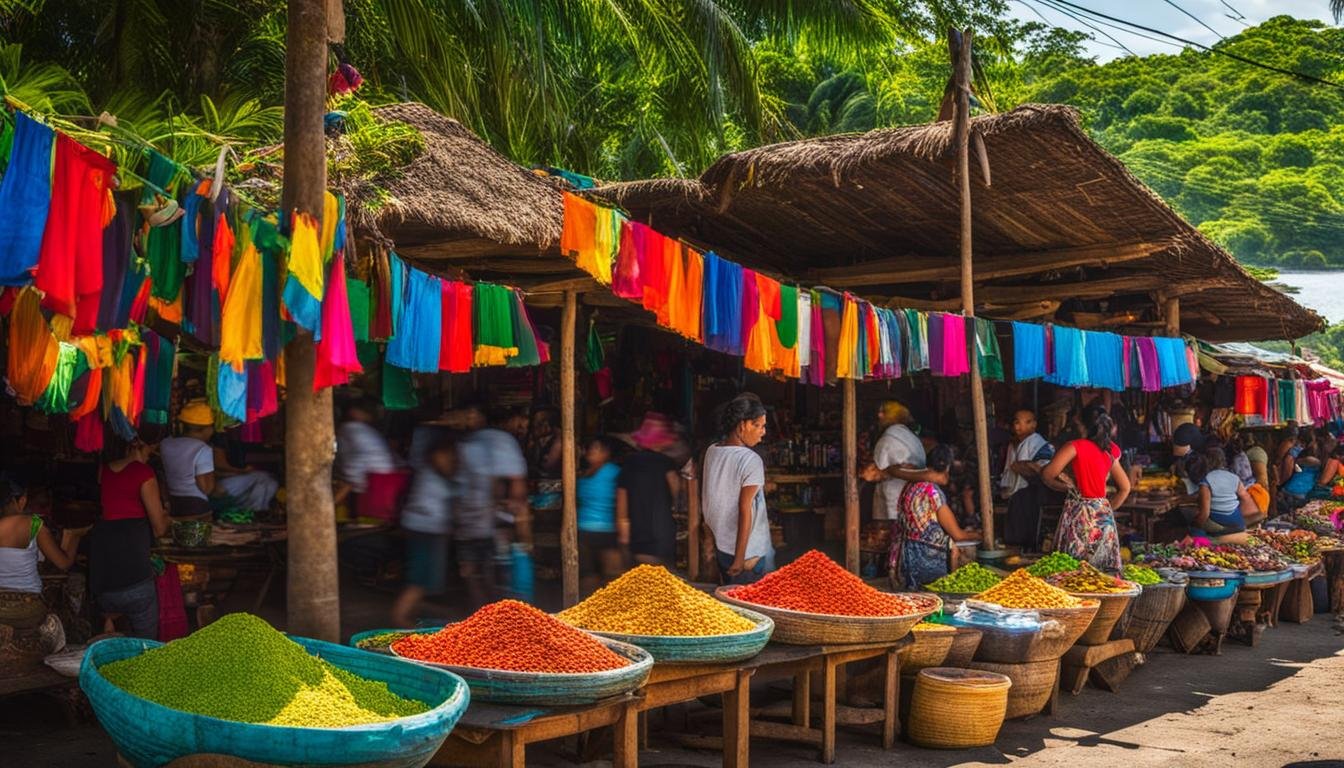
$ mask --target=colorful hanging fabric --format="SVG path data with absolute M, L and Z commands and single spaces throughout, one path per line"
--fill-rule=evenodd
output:
M 516 346 L 513 334 L 511 297 L 512 293 L 506 286 L 490 283 L 479 282 L 474 285 L 473 307 L 475 322 L 475 345 L 502 348 L 511 348 Z
M 845 303 L 843 295 L 828 289 L 818 289 L 814 295 L 814 306 L 819 305 L 821 309 L 824 351 L 822 358 L 825 362 L 824 385 L 832 385 L 838 380 L 837 372 L 840 367 L 840 356 L 847 354 L 841 346 L 841 333 Z
M 983 380 L 1000 381 L 1005 380 L 1005 374 L 1000 347 L 993 321 L 983 318 L 975 318 L 976 362 Z
M 247 365 L 247 391 L 246 422 L 251 424 L 278 411 L 278 397 L 274 367 L 268 359 L 260 361 L 250 361 Z
M 668 327 L 688 339 L 699 342 L 704 338 L 702 333 L 704 263 L 703 258 L 698 252 L 681 244 L 675 243 L 676 252 L 671 258 L 671 272 L 669 280 L 668 313 Z
M 511 290 L 512 298 L 510 303 L 511 323 L 518 353 L 508 358 L 507 365 L 511 367 L 519 367 L 539 365 L 542 360 L 534 330 L 527 315 L 526 310 L 521 298 L 516 291 Z
M 180 230 L 182 219 L 178 219 L 157 227 L 151 225 L 141 214 L 145 258 L 149 265 L 152 283 L 151 297 L 169 305 L 179 298 L 185 274 L 185 265 L 181 258 L 182 239 Z M 161 190 L 170 195 L 179 169 L 172 160 L 150 149 L 148 171 L 146 175 L 149 182 L 145 187 L 141 205 L 151 209 L 166 201 L 155 190 Z
M 749 273 L 752 283 L 744 292 L 743 313 L 755 309 L 755 321 L 748 325 L 744 322 L 744 337 L 746 341 L 744 364 L 750 370 L 767 374 L 775 371 L 778 363 L 773 354 L 778 342 L 774 340 L 776 322 L 781 313 L 780 284 L 767 276 L 746 269 L 744 273 L 744 281 Z
M 1041 325 L 1021 322 L 1012 322 L 1013 346 L 1014 380 L 1019 382 L 1042 378 L 1047 374 L 1046 358 L 1045 328 Z
M 1246 415 L 1260 415 L 1266 410 L 1267 382 L 1264 378 L 1256 375 L 1243 375 L 1237 377 L 1235 385 L 1236 389 L 1234 410 L 1237 414 Z M 1286 382 L 1289 384 L 1291 390 L 1291 382 Z
M 742 327 L 743 270 L 739 265 L 721 258 L 712 252 L 704 254 L 703 309 L 703 329 L 704 343 L 708 348 L 728 354 L 742 355 L 744 346 Z
M 31 405 L 41 397 L 51 380 L 58 362 L 60 348 L 42 312 L 40 294 L 29 286 L 21 291 L 10 314 L 9 323 L 8 352 L 6 372 L 8 384 L 20 405 Z
M 440 346 L 442 323 L 442 290 L 439 278 L 417 269 L 408 269 L 405 299 L 395 334 L 389 342 L 386 352 L 388 363 L 416 372 L 431 373 L 439 371 Z
M 842 297 L 841 310 L 841 321 L 837 345 L 838 351 L 836 377 L 842 379 L 856 379 L 861 377 L 858 367 L 859 317 L 858 303 L 847 294 Z
M 644 246 L 640 253 L 639 267 L 642 290 L 641 303 L 644 308 L 655 313 L 658 323 L 664 326 L 668 324 L 667 306 L 670 259 L 677 245 L 675 241 L 651 229 L 646 232 Z
M 868 301 L 859 301 L 860 338 L 858 346 L 859 356 L 858 372 L 861 378 L 869 378 L 878 362 L 880 355 L 880 332 L 877 325 L 874 309 Z
M 245 371 L 245 361 L 263 359 L 263 341 L 262 283 L 263 277 L 261 258 L 252 237 L 249 225 L 244 222 L 239 231 L 243 247 L 236 268 L 230 278 L 230 286 L 222 308 L 219 358 L 239 375 Z
M 61 133 L 56 139 L 55 159 L 53 164 L 51 200 L 33 284 L 45 293 L 42 306 L 75 319 L 73 332 L 79 335 L 91 334 L 96 326 L 103 282 L 102 230 L 114 212 L 107 191 L 117 167 L 110 159 L 82 146 Z
M 927 343 L 929 366 L 930 373 L 935 376 L 946 376 L 944 357 L 946 349 L 944 339 L 945 328 L 944 313 L 934 312 L 927 315 L 928 330 Z
M 1297 414 L 1307 420 L 1311 418 L 1310 411 L 1310 406 L 1307 398 L 1306 389 L 1306 382 L 1300 379 L 1294 381 L 1295 393 L 1295 409 Z
M 123 292 L 127 287 L 127 273 L 132 268 L 134 259 L 132 248 L 135 209 L 133 193 L 116 193 L 116 213 L 104 228 L 102 234 L 103 284 L 96 324 L 97 329 L 106 331 L 118 327 L 124 327 L 129 319 L 120 315 Z
M 324 263 L 319 235 L 319 223 L 311 215 L 301 212 L 295 212 L 291 229 L 291 244 L 287 267 L 288 274 L 282 296 L 285 307 L 296 324 L 310 332 L 316 332 L 321 323 L 321 303 L 324 292 Z
M 1083 331 L 1086 365 L 1090 386 L 1117 391 L 1125 391 L 1125 381 L 1122 361 L 1123 353 L 1122 338 L 1117 334 L 1106 332 Z
M 176 348 L 172 342 L 149 329 L 143 329 L 141 335 L 146 352 L 145 363 L 145 384 L 143 398 L 142 420 L 148 424 L 165 425 L 169 423 L 169 412 L 175 368 L 175 358 Z
M 76 426 L 74 438 L 74 446 L 76 450 L 88 453 L 94 453 L 103 450 L 104 444 L 104 423 L 100 415 L 95 412 L 89 412 L 79 417 L 76 421 Z
M 31 282 L 38 261 L 51 200 L 51 174 L 52 146 L 55 135 L 50 128 L 34 120 L 22 112 L 16 111 L 12 145 L 8 165 L 0 182 L 0 285 L 21 286 Z
M 811 324 L 809 331 L 810 350 L 809 355 L 808 382 L 819 387 L 826 385 L 829 362 L 826 341 L 827 334 L 822 304 L 821 294 L 816 291 L 810 291 L 808 301 L 810 306 Z
M 643 290 L 639 264 L 646 236 L 650 229 L 643 224 L 622 219 L 618 239 L 618 246 L 612 281 L 612 292 L 618 297 L 636 301 L 642 301 Z
M 281 238 L 276 218 L 273 214 L 263 217 L 257 217 L 252 221 L 253 239 L 261 256 L 262 276 L 261 303 L 262 319 L 262 337 L 263 355 L 265 359 L 275 360 L 281 357 L 282 347 L 292 337 L 293 325 L 282 325 L 280 303 L 280 266 L 284 252 L 284 244 Z M 291 333 L 286 338 L 286 328 Z
M 1297 420 L 1296 408 L 1295 389 L 1293 380 L 1283 379 L 1274 382 L 1277 392 L 1277 399 L 1280 405 L 1279 409 L 1282 421 Z M 1236 413 L 1259 413 L 1259 411 L 1243 411 L 1242 409 L 1254 404 L 1254 400 L 1243 403 L 1241 393 L 1243 387 L 1249 387 L 1253 385 L 1242 384 L 1242 379 L 1247 377 L 1239 376 L 1236 383 L 1238 396 L 1236 401 L 1237 407 Z M 1277 419 L 1270 423 L 1277 423 Z
M 323 210 L 319 240 L 324 264 L 334 256 L 338 239 L 343 241 L 344 221 L 344 199 L 327 190 L 323 196 Z
M 1183 385 L 1192 381 L 1188 364 L 1185 344 L 1182 338 L 1162 337 L 1154 337 L 1153 341 L 1157 349 L 1161 384 L 1163 388 Z
M 623 216 L 613 209 L 598 205 L 565 191 L 563 197 L 564 214 L 560 247 L 562 254 L 575 260 L 576 266 L 589 274 L 603 285 L 611 285 L 613 278 L 613 261 L 623 229 Z
M 142 418 L 145 400 L 145 389 L 148 371 L 147 359 L 148 355 L 147 348 L 142 344 L 135 350 L 133 373 L 131 380 L 130 410 L 123 412 L 129 422 L 133 427 L 138 427 Z M 129 353 L 126 357 L 133 357 Z
M 605 367 L 605 352 L 600 335 L 597 330 L 596 322 L 590 318 L 586 340 L 583 364 L 584 370 L 590 374 L 594 374 Z
M 906 355 L 906 369 L 911 372 L 930 370 L 931 364 L 929 334 L 929 315 L 915 310 L 903 310 L 905 315 L 908 328 Z
M 369 328 L 370 314 L 370 292 L 368 284 L 354 278 L 346 278 L 346 289 L 349 305 L 352 330 L 355 342 L 366 342 L 370 340 Z
M 471 285 L 457 281 L 443 281 L 442 308 L 442 334 L 440 352 L 439 369 L 453 373 L 464 373 L 469 371 L 472 365 L 474 353 L 473 342 L 473 289 Z
M 1157 392 L 1162 388 L 1161 379 L 1161 373 L 1157 348 L 1152 337 L 1136 337 L 1135 342 L 1138 353 L 1140 377 L 1143 391 L 1148 392 Z
M 246 369 L 236 370 L 224 360 L 220 362 L 217 372 L 217 389 L 220 412 L 234 422 L 242 423 L 247 421 L 248 377 Z
M 812 356 L 811 340 L 812 332 L 812 300 L 810 291 L 806 289 L 796 290 L 796 305 L 795 313 L 796 328 L 796 347 L 800 369 L 805 371 L 811 366 Z M 781 342 L 784 342 L 785 332 L 781 329 Z M 782 318 L 781 323 L 786 322 Z
M 968 356 L 969 352 L 966 334 L 966 318 L 958 314 L 947 313 L 943 316 L 944 330 L 943 334 L 944 352 L 944 376 L 960 376 L 970 372 Z
M 185 195 L 182 202 L 183 215 L 180 227 L 181 242 L 179 247 L 179 251 L 182 262 L 189 265 L 197 262 L 200 256 L 199 221 L 202 206 L 208 199 L 200 191 L 200 185 L 209 185 L 203 181 L 198 184 Z
M 62 414 L 69 411 L 69 397 L 71 388 L 77 373 L 77 368 L 84 358 L 75 345 L 64 342 L 58 342 L 57 361 L 50 381 L 34 405 L 40 411 L 47 414 Z
M 70 420 L 77 420 L 88 414 L 97 410 L 101 397 L 104 368 L 95 366 L 96 359 L 90 358 L 86 352 L 87 372 L 76 381 L 71 393 Z M 83 339 L 90 339 L 94 337 L 83 337 Z
M 392 310 L 392 284 L 389 258 L 389 252 L 382 249 L 375 249 L 370 270 L 371 286 L 370 290 L 371 306 L 369 330 L 370 339 L 376 341 L 384 341 L 393 335 Z
M 326 281 L 327 291 L 323 299 L 321 333 L 315 349 L 316 359 L 313 383 L 314 391 L 319 391 L 324 388 L 348 383 L 350 376 L 363 371 L 356 350 L 343 254 L 338 254 L 330 263 Z
M 1064 326 L 1052 325 L 1050 329 L 1052 333 L 1054 366 L 1052 371 L 1045 377 L 1046 381 L 1060 386 L 1075 387 L 1087 387 L 1089 382 L 1084 334 L 1078 329 Z
M 227 295 L 233 267 L 234 252 L 236 247 L 236 239 L 225 202 L 229 199 L 230 193 L 225 188 L 215 202 L 215 218 L 213 232 L 211 281 L 221 307 Z
M 772 344 L 771 355 L 776 369 L 785 376 L 791 378 L 800 378 L 802 374 L 801 367 L 800 349 L 798 344 L 799 326 L 798 314 L 799 310 L 798 291 L 796 286 L 780 285 L 780 317 L 773 322 L 773 328 L 770 337 Z
M 418 406 L 418 399 L 414 384 L 413 376 L 410 371 L 388 363 L 385 358 L 382 370 L 382 399 L 384 407 L 390 410 L 409 410 Z

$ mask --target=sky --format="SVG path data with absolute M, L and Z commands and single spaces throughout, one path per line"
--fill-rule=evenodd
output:
M 1305 19 L 1317 19 L 1333 24 L 1329 9 L 1329 0 L 1225 0 L 1171 0 L 1225 37 L 1231 37 L 1249 25 L 1253 26 L 1276 15 L 1288 15 Z M 1070 0 L 1073 4 L 1207 45 L 1217 42 L 1218 36 L 1164 0 Z M 1127 54 L 1108 39 L 1046 4 L 1043 0 L 1009 0 L 1010 14 L 1025 21 L 1041 21 L 1042 15 L 1052 25 L 1091 33 L 1096 40 L 1087 46 L 1090 53 L 1105 61 Z M 1103 30 L 1137 55 L 1178 52 L 1181 46 L 1159 42 L 1097 24 Z M 1238 21 L 1228 17 L 1237 14 L 1244 18 Z

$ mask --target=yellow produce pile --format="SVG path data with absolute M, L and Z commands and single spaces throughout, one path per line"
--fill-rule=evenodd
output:
M 976 600 L 997 604 L 1009 608 L 1031 609 L 1052 608 L 1069 608 L 1082 606 L 1081 600 L 1029 573 L 1024 569 L 1019 569 L 993 587 L 975 596 Z
M 1102 572 L 1087 562 L 1083 562 L 1077 569 L 1052 575 L 1047 580 L 1051 584 L 1072 593 L 1104 593 L 1127 592 L 1134 588 L 1134 584 Z
M 922 621 L 912 627 L 912 631 L 919 632 L 955 632 L 955 628 L 948 625 L 925 621 Z
M 755 623 L 737 614 L 725 604 L 694 588 L 661 566 L 640 565 L 596 592 L 587 599 L 557 615 L 560 619 L 574 626 L 591 631 L 636 635 L 671 636 L 708 636 L 740 633 L 755 629 Z

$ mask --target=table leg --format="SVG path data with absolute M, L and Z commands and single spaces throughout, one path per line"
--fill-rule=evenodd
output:
M 895 740 L 898 730 L 898 715 L 900 696 L 900 685 L 899 660 L 896 649 L 892 648 L 886 653 L 885 664 L 883 739 L 883 749 L 892 749 L 895 744 Z
M 723 753 L 722 764 L 724 768 L 747 768 L 749 764 L 750 718 L 750 682 L 752 670 L 738 670 L 735 688 L 723 694 Z
M 495 765 L 499 768 L 524 768 L 526 761 L 526 745 L 518 736 L 515 730 L 500 731 L 496 737 L 497 749 Z
M 634 768 L 638 765 L 639 743 L 638 711 L 632 704 L 625 707 L 620 719 L 613 725 L 613 768 Z
M 833 764 L 835 754 L 837 690 L 837 663 L 828 658 L 823 662 L 823 702 L 822 747 L 821 762 L 828 764 Z
M 793 722 L 794 726 L 806 727 L 810 726 L 811 676 L 810 672 L 805 671 L 794 675 L 793 696 Z

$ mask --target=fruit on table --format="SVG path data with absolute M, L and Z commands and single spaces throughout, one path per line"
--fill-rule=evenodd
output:
M 733 611 L 728 605 L 693 587 L 661 566 L 643 564 L 627 572 L 580 603 L 558 614 L 559 619 L 580 628 L 592 631 L 632 635 L 665 636 L 708 636 L 734 634 L 754 630 L 755 623 Z
M 988 589 L 1001 581 L 1001 577 L 992 570 L 973 561 L 926 585 L 925 588 L 931 591 L 947 593 L 978 593 Z
M 1080 561 L 1064 552 L 1053 552 L 1042 558 L 1026 569 L 1031 575 L 1043 578 L 1056 573 L 1075 570 L 1080 566 Z
M 1129 591 L 1133 585 L 1097 569 L 1089 563 L 1084 562 L 1077 569 L 1051 575 L 1047 580 L 1051 584 L 1072 593 L 1108 593 Z
M 1123 573 L 1123 578 L 1127 580 L 1143 586 L 1153 585 L 1163 582 L 1162 577 L 1153 569 L 1144 565 L 1130 563 L 1124 566 Z
M 933 595 L 887 593 L 875 589 L 819 551 L 812 550 L 793 562 L 765 576 L 756 583 L 734 587 L 724 592 L 733 599 L 765 606 L 818 614 L 877 617 L 906 615 L 919 612 L 931 612 L 938 601 Z
M 1069 608 L 1081 606 L 1083 601 L 1031 574 L 1025 569 L 1019 569 L 993 587 L 977 595 L 974 599 L 1011 608 L 1030 609 L 1055 608 Z

